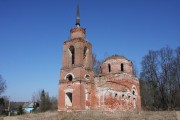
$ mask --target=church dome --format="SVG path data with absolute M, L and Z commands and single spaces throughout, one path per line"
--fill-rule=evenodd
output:
M 100 67 L 101 73 L 102 74 L 117 73 L 124 73 L 133 74 L 132 69 L 132 62 L 124 57 L 124 56 L 117 55 L 113 55 L 105 59 L 103 63 L 102 63 Z

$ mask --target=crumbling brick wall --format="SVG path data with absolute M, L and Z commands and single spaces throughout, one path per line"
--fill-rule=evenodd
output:
M 108 58 L 101 64 L 101 74 L 97 77 L 95 78 L 96 92 L 98 103 L 97 109 L 101 109 L 109 111 L 116 110 L 122 110 L 137 109 L 141 109 L 140 93 L 139 88 L 139 80 L 133 75 L 132 68 L 132 62 L 121 56 L 119 56 L 115 55 Z M 122 65 L 123 63 L 123 67 Z M 109 66 L 110 64 L 110 68 Z
M 92 69 L 92 45 L 86 40 L 85 35 L 86 32 L 84 28 L 77 27 L 70 30 L 70 39 L 64 42 L 63 51 L 63 56 L 62 67 L 60 73 L 59 89 L 58 104 L 58 111 L 77 110 L 96 110 L 96 109 L 108 111 L 123 110 L 137 109 L 141 109 L 141 101 L 140 96 L 139 81 L 133 74 L 132 62 L 124 57 L 123 56 L 115 55 L 107 58 L 101 65 L 100 69 L 100 73 L 98 77 L 94 78 L 94 73 Z

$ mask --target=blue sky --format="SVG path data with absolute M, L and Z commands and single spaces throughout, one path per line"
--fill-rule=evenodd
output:
M 167 45 L 173 49 L 180 45 L 180 0 L 0 0 L 0 73 L 6 81 L 8 87 L 4 95 L 10 96 L 11 100 L 16 101 L 30 101 L 33 93 L 39 91 L 40 89 L 44 89 L 49 92 L 50 96 L 58 96 L 58 86 L 61 64 L 63 42 L 69 38 L 70 28 L 75 27 L 76 7 L 78 3 L 80 7 L 81 27 L 87 28 L 87 40 L 93 44 L 93 52 L 97 55 L 98 59 L 103 59 L 113 54 L 117 54 L 122 55 L 134 62 L 137 67 L 139 73 L 141 70 L 140 63 L 144 55 L 150 50 L 157 50 Z

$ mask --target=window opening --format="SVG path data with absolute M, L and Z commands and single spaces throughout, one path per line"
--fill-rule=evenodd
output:
M 135 91 L 133 91 L 132 94 L 135 95 Z
M 124 66 L 125 65 L 121 64 L 121 71 L 124 71 Z
M 75 51 L 74 46 L 70 46 L 69 50 L 71 51 L 71 56 L 72 54 L 71 58 L 72 60 L 72 64 L 74 64 L 75 59 L 74 61 L 75 55 Z
M 88 81 L 90 77 L 90 75 L 85 75 L 85 77 Z
M 65 98 L 65 102 L 67 106 L 72 106 L 72 93 L 71 92 L 67 92 Z
M 70 73 L 69 75 L 67 75 L 66 79 L 70 81 L 72 81 L 73 77 Z
M 111 66 L 112 65 L 108 64 L 108 69 L 110 73 L 111 71 Z
M 87 47 L 85 45 L 84 50 L 84 58 L 83 56 L 84 60 L 86 57 Z
M 122 98 L 124 98 L 124 94 L 122 94 Z

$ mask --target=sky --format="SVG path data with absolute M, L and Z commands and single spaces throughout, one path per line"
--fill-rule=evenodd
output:
M 86 28 L 86 37 L 93 47 L 93 51 L 99 60 L 102 60 L 111 55 L 116 54 L 124 56 L 135 64 L 139 73 L 141 70 L 141 63 L 143 56 L 147 54 L 149 50 L 157 50 L 168 45 L 169 47 L 174 49 L 180 46 L 180 0 L 0 0 L 0 73 L 6 81 L 7 89 L 3 95 L 10 96 L 11 101 L 31 101 L 32 95 L 43 89 L 48 92 L 50 96 L 58 96 L 58 86 L 60 71 L 62 64 L 62 56 L 63 42 L 69 39 L 70 31 L 71 28 L 75 27 L 76 9 L 78 3 L 80 8 L 81 27 Z

